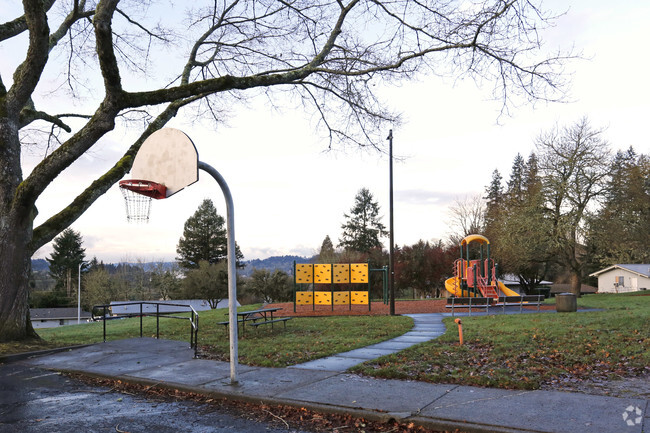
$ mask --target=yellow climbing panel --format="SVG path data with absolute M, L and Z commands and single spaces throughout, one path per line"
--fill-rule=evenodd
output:
M 334 305 L 349 305 L 350 293 L 351 292 L 345 291 L 340 291 L 338 292 L 334 292 Z
M 296 264 L 296 269 L 295 282 L 299 284 L 309 284 L 313 283 L 313 264 Z
M 300 292 L 296 292 L 296 304 L 299 305 L 311 305 L 313 302 L 313 293 L 308 291 L 298 291 Z
M 333 264 L 333 273 L 334 283 L 341 284 L 349 283 L 350 277 L 350 264 Z
M 319 292 L 314 292 L 315 294 L 315 304 L 318 305 L 331 305 L 332 299 L 331 292 L 325 292 L 317 291 Z
M 356 305 L 368 305 L 368 292 L 366 291 L 352 291 L 351 293 L 350 291 L 351 297 L 351 304 Z
M 350 264 L 351 283 L 368 283 L 368 264 L 364 263 L 358 264 Z
M 330 284 L 331 282 L 332 264 L 314 264 L 314 283 L 323 284 Z

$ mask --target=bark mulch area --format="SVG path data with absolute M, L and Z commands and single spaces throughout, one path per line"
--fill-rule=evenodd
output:
M 349 305 L 335 305 L 333 310 L 331 305 L 316 305 L 315 309 L 310 305 L 297 305 L 294 313 L 294 303 L 276 303 L 265 306 L 269 308 L 277 307 L 283 309 L 276 316 L 299 317 L 337 316 L 390 315 L 389 306 L 379 302 L 372 302 L 370 312 L 367 305 L 352 305 L 351 310 Z M 429 299 L 425 300 L 417 300 L 395 301 L 395 314 L 446 313 L 450 312 L 450 308 L 446 308 L 446 299 Z M 539 310 L 555 310 L 555 305 L 541 305 Z M 536 306 L 532 307 L 523 307 L 537 310 Z

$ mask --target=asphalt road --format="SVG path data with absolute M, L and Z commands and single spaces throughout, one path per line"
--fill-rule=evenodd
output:
M 186 401 L 176 401 L 152 399 L 137 395 L 124 394 L 105 388 L 90 386 L 54 372 L 22 365 L 18 363 L 0 364 L 0 432 L 44 433 L 89 432 L 154 432 L 158 433 L 177 432 L 224 432 L 269 433 L 295 431 L 249 419 L 243 414 L 223 411 L 213 406 Z

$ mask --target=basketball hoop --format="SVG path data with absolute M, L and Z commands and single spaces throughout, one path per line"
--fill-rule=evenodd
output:
M 127 217 L 127 222 L 148 222 L 151 208 L 151 202 L 153 198 L 158 199 L 166 198 L 166 187 L 158 183 L 144 180 L 130 179 L 132 180 L 124 180 L 119 182 L 119 186 L 125 201 Z

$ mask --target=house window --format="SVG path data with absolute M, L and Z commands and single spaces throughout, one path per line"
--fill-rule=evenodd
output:
M 624 286 L 624 276 L 616 276 L 615 279 L 615 285 L 618 286 Z

